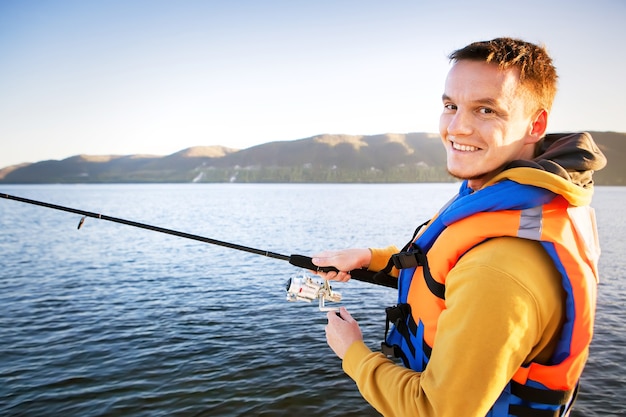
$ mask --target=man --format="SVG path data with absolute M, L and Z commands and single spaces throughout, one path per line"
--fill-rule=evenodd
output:
M 599 250 L 593 212 L 589 205 L 593 191 L 592 172 L 602 168 L 607 162 L 588 134 L 546 135 L 548 117 L 556 91 L 557 72 L 544 48 L 521 40 L 500 38 L 471 44 L 450 54 L 452 65 L 445 82 L 439 133 L 447 154 L 447 167 L 451 175 L 464 180 L 458 194 L 416 233 L 416 237 L 400 254 L 396 247 L 322 252 L 312 259 L 317 266 L 335 266 L 340 272 L 318 273 L 328 279 L 347 281 L 353 269 L 364 268 L 400 276 L 398 305 L 387 310 L 388 323 L 393 325 L 383 345 L 386 355 L 372 352 L 363 342 L 359 326 L 343 307 L 339 316 L 329 313 L 326 333 L 329 346 L 343 361 L 343 370 L 354 379 L 363 397 L 385 416 L 568 416 L 587 355 L 593 327 Z M 402 359 L 406 368 L 386 358 L 392 354 Z

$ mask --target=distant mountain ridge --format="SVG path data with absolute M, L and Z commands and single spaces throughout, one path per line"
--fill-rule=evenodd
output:
M 378 135 L 340 135 L 326 134 L 290 141 L 271 142 L 240 150 L 221 146 L 200 146 L 188 148 L 167 156 L 143 155 L 77 155 L 61 160 L 51 160 L 12 166 L 0 169 L 0 183 L 24 184 L 29 183 L 132 183 L 155 182 L 435 182 L 452 181 L 445 168 L 445 154 L 438 135 L 427 133 L 413 133 L 401 134 L 389 133 Z M 613 132 L 590 132 L 609 160 L 608 166 L 593 176 L 597 185 L 626 185 L 626 134 Z

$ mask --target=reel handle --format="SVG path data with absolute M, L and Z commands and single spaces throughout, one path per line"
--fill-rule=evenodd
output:
M 381 274 L 364 268 L 349 271 L 352 278 L 360 281 L 384 286 L 392 288 L 397 288 L 397 279 L 396 279 L 385 274 Z M 289 263 L 295 266 L 314 271 L 329 272 L 333 271 L 336 272 L 340 271 L 335 267 L 331 266 L 327 267 L 319 267 L 312 262 L 312 258 L 307 256 L 302 255 L 292 254 L 289 258 Z

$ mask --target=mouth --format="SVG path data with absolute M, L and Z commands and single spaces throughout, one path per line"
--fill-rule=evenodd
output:
M 479 148 L 474 146 L 461 144 L 457 143 L 456 142 L 451 140 L 451 145 L 453 149 L 458 151 L 465 152 L 473 152 L 478 151 L 481 149 Z

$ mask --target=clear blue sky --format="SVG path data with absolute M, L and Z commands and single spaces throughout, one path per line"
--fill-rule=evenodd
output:
M 0 0 L 0 167 L 18 163 L 63 158 L 82 153 L 91 155 L 140 153 L 166 155 L 191 146 L 222 145 L 240 149 L 271 141 L 300 139 L 323 133 L 367 134 L 437 131 L 443 84 L 448 67 L 447 53 L 470 42 L 501 36 L 516 36 L 548 46 L 560 75 L 560 89 L 551 119 L 549 131 L 608 130 L 626 132 L 626 76 L 626 0 L 564 1 L 531 0 L 508 2 L 337 0 L 171 1 L 149 0 L 68 1 Z

